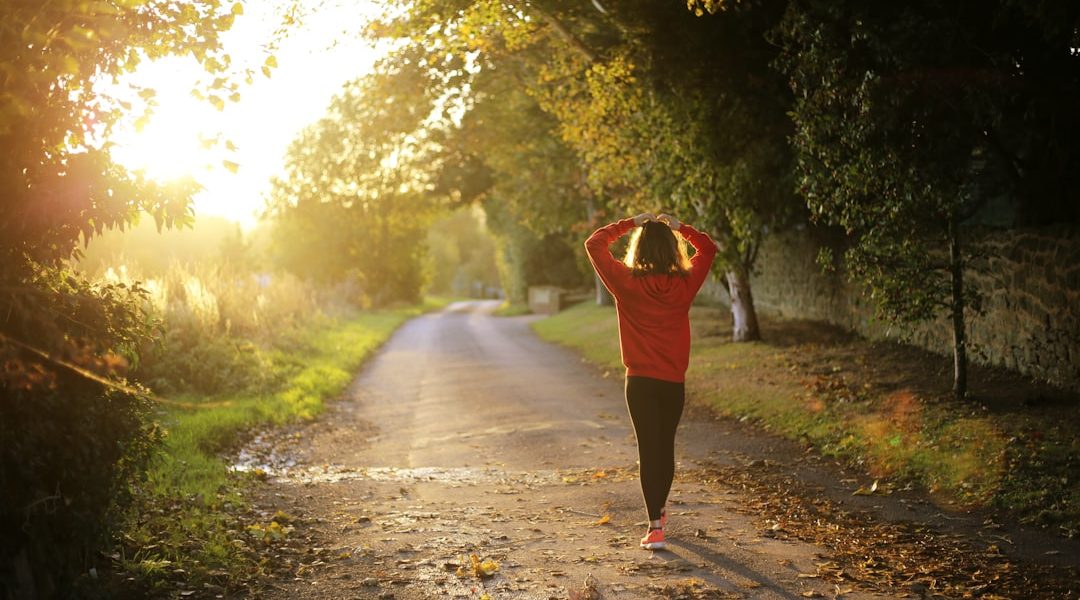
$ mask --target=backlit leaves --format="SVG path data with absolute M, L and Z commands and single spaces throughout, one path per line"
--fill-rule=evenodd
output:
M 285 176 L 275 179 L 270 200 L 270 213 L 278 219 L 279 262 L 286 268 L 321 281 L 358 280 L 367 299 L 375 303 L 416 299 L 424 275 L 420 263 L 425 248 L 414 241 L 434 209 L 433 180 L 437 132 L 420 127 L 435 114 L 434 100 L 423 83 L 427 73 L 414 62 L 387 60 L 378 65 L 375 73 L 346 85 L 333 101 L 325 117 L 301 133 L 288 150 Z

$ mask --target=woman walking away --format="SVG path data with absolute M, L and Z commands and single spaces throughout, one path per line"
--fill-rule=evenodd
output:
M 684 403 L 684 379 L 689 360 L 690 340 L 689 311 L 692 301 L 706 278 L 717 251 L 715 243 L 706 235 L 668 215 L 644 213 L 600 228 L 589 237 L 585 245 L 594 269 L 614 298 L 617 310 L 622 361 L 626 367 L 625 396 L 638 444 L 640 481 L 650 524 L 648 532 L 641 542 L 643 549 L 656 550 L 664 548 L 665 506 L 674 476 L 674 440 Z M 618 261 L 610 254 L 610 244 L 634 229 L 624 261 Z M 688 259 L 684 239 L 689 241 L 696 251 L 692 259 Z

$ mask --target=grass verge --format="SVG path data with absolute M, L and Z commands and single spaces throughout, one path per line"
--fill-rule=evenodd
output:
M 764 342 L 731 343 L 728 312 L 716 308 L 696 307 L 691 311 L 694 339 L 686 392 L 691 400 L 705 402 L 723 416 L 752 421 L 764 429 L 812 445 L 823 454 L 838 457 L 882 480 L 879 493 L 887 493 L 893 485 L 915 484 L 927 490 L 943 504 L 998 509 L 1024 522 L 1051 528 L 1070 538 L 1080 533 L 1080 438 L 1074 434 L 1079 424 L 1076 395 L 1050 388 L 1000 370 L 972 367 L 972 398 L 961 402 L 950 399 L 949 360 L 898 344 L 873 343 L 820 324 L 762 319 Z M 542 338 L 573 348 L 599 367 L 622 371 L 614 308 L 581 304 L 532 325 Z
M 507 317 L 531 314 L 532 312 L 526 304 L 522 303 L 510 303 L 505 301 L 492 313 L 496 316 Z
M 269 364 L 283 384 L 272 393 L 207 397 L 188 396 L 172 398 L 185 406 L 164 409 L 159 419 L 166 438 L 146 477 L 137 490 L 137 501 L 113 558 L 119 567 L 113 585 L 130 594 L 156 594 L 185 589 L 227 594 L 263 572 L 255 546 L 276 530 L 269 524 L 255 522 L 243 495 L 255 474 L 232 473 L 222 454 L 240 443 L 254 429 L 312 419 L 322 411 L 327 400 L 340 396 L 361 365 L 403 322 L 426 311 L 446 305 L 450 300 L 434 299 L 419 306 L 359 313 L 346 318 L 322 320 L 294 333 L 266 351 Z

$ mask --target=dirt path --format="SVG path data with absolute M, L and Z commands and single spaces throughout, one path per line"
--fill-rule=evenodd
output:
M 733 473 L 761 473 L 760 481 L 790 478 L 849 509 L 863 507 L 948 529 L 964 518 L 944 515 L 916 499 L 850 496 L 859 482 L 828 465 L 797 447 L 732 424 L 714 421 L 706 410 L 690 408 L 680 429 L 678 474 L 671 498 L 668 551 L 651 553 L 636 547 L 646 519 L 636 480 L 636 453 L 618 377 L 604 378 L 570 352 L 539 341 L 528 329 L 529 318 L 491 318 L 492 303 L 460 303 L 405 324 L 359 375 L 346 399 L 333 405 L 325 417 L 283 439 L 257 440 L 244 455 L 267 463 L 268 481 L 256 505 L 288 531 L 283 540 L 266 546 L 266 569 L 281 575 L 259 595 L 270 598 L 524 598 L 724 598 L 881 597 L 882 587 L 862 585 L 840 574 L 829 549 L 788 536 L 781 518 L 768 527 L 767 514 L 787 503 L 756 490 L 757 476 L 738 482 Z M 492 577 L 478 577 L 469 555 L 498 564 Z M 923 593 L 918 579 L 908 575 L 889 588 Z

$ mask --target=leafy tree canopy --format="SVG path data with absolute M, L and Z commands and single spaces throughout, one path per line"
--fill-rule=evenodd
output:
M 778 50 L 763 37 L 779 20 L 784 3 L 776 0 L 742 10 L 724 11 L 707 20 L 665 5 L 636 2 L 609 11 L 603 3 L 454 1 L 424 0 L 373 28 L 377 35 L 427 41 L 431 54 L 459 56 L 466 67 L 441 79 L 466 96 L 480 89 L 472 87 L 475 72 L 503 71 L 501 88 L 488 90 L 509 105 L 523 105 L 513 94 L 530 96 L 545 116 L 534 110 L 518 112 L 518 119 L 497 123 L 523 131 L 526 118 L 537 122 L 528 139 L 553 133 L 572 153 L 568 169 L 553 161 L 562 173 L 581 173 L 580 181 L 568 178 L 573 194 L 554 194 L 551 215 L 576 214 L 562 209 L 562 198 L 583 197 L 598 211 L 606 204 L 620 213 L 648 208 L 674 211 L 713 233 L 723 243 L 722 268 L 736 271 L 750 309 L 749 274 L 764 228 L 786 225 L 800 210 L 791 191 L 788 106 L 790 94 L 781 76 L 768 66 Z M 498 129 L 491 114 L 472 123 Z
M 72 335 L 92 340 L 103 349 L 124 341 L 132 332 L 111 317 L 123 311 L 107 300 L 125 295 L 121 290 L 101 290 L 60 269 L 84 241 L 108 228 L 126 226 L 141 210 L 151 214 L 161 227 L 190 220 L 189 201 L 195 188 L 190 180 L 160 185 L 111 163 L 108 137 L 130 105 L 124 100 L 101 92 L 102 84 L 134 70 L 142 61 L 175 54 L 192 54 L 208 72 L 207 88 L 216 96 L 232 92 L 229 57 L 220 48 L 219 37 L 242 10 L 239 4 L 214 0 L 180 3 L 158 0 L 100 1 L 57 0 L 49 2 L 15 2 L 4 4 L 0 33 L 0 143 L 6 150 L 0 158 L 0 202 L 4 218 L 0 225 L 0 279 L 6 287 L 0 297 L 0 308 L 7 316 L 0 329 L 7 340 L 31 340 L 51 351 L 64 351 Z M 139 92 L 152 105 L 153 89 Z
M 966 387 L 965 310 L 978 307 L 978 298 L 963 281 L 972 252 L 963 235 L 990 200 L 1002 197 L 1013 206 L 1015 224 L 1075 219 L 1080 156 L 1075 151 L 1080 119 L 1075 107 L 1080 100 L 1080 56 L 1075 52 L 1080 31 L 1080 7 L 1071 2 L 1047 2 L 1035 7 L 1007 1 L 940 4 L 936 2 L 874 3 L 801 0 L 791 3 L 779 32 L 785 51 L 777 63 L 789 76 L 796 99 L 793 112 L 799 190 L 817 221 L 842 227 L 852 240 L 844 258 L 849 275 L 867 285 L 882 314 L 897 321 L 926 320 L 949 313 L 953 322 L 956 393 L 962 396 Z
M 291 271 L 326 282 L 359 279 L 367 299 L 379 304 L 392 300 L 415 300 L 422 286 L 423 233 L 436 205 L 434 169 L 441 135 L 438 128 L 421 126 L 438 118 L 436 90 L 427 85 L 429 70 L 422 49 L 412 46 L 381 62 L 371 75 L 348 84 L 334 100 L 326 116 L 301 134 L 287 152 L 286 174 L 275 180 L 270 199 L 270 214 L 275 220 L 275 244 L 280 262 Z

